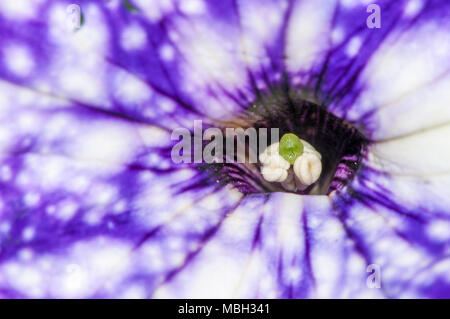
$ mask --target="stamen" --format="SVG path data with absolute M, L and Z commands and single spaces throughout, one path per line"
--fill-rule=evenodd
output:
M 290 166 L 289 162 L 284 159 L 278 152 L 279 148 L 279 143 L 274 143 L 265 149 L 263 153 L 260 154 L 259 159 L 262 164 L 261 172 L 265 180 L 271 182 L 283 182 L 288 176 L 288 170 Z
M 279 143 L 275 143 L 266 148 L 264 152 L 260 154 L 259 159 L 262 165 L 261 169 L 261 173 L 266 181 L 271 182 L 280 182 L 283 188 L 288 191 L 294 192 L 299 191 L 303 191 L 318 180 L 322 171 L 321 155 L 312 145 L 293 134 L 289 133 L 284 135 Z M 294 164 L 291 168 L 290 160 Z
M 308 186 L 314 183 L 319 179 L 322 169 L 321 159 L 313 152 L 304 152 L 301 156 L 297 158 L 294 164 L 293 169 L 296 176 L 302 184 Z

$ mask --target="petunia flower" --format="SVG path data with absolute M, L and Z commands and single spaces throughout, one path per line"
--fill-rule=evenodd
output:
M 377 1 L 381 25 L 370 25 L 370 1 L 342 0 L 210 0 L 79 0 L 73 1 L 19 0 L 0 1 L 0 296 L 4 298 L 163 298 L 224 297 L 277 298 L 450 297 L 450 217 L 449 180 L 450 146 L 450 2 L 443 0 Z M 172 130 L 183 127 L 192 131 L 195 120 L 202 120 L 206 126 L 222 128 L 242 122 L 247 127 L 278 127 L 283 132 L 293 132 L 308 141 L 323 155 L 323 172 L 316 186 L 297 193 L 264 181 L 258 171 L 246 164 L 173 163 L 170 156 Z

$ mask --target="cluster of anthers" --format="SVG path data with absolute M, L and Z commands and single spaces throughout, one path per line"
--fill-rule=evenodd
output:
M 296 192 L 304 190 L 318 180 L 322 171 L 321 154 L 315 150 L 313 146 L 307 142 L 297 137 L 295 134 L 289 133 L 283 135 L 280 141 L 269 146 L 260 154 L 259 159 L 262 165 L 261 169 L 261 173 L 264 179 L 269 182 L 277 182 L 281 183 L 282 187 L 288 191 Z

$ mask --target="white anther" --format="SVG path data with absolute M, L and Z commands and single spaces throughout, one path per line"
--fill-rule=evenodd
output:
M 260 154 L 259 159 L 262 164 L 261 172 L 265 180 L 271 182 L 281 182 L 285 181 L 288 175 L 288 171 L 290 164 L 280 155 L 278 151 L 279 147 L 279 143 L 274 143 L 266 148 L 263 153 Z
M 320 176 L 322 169 L 321 158 L 314 152 L 305 152 L 295 160 L 293 167 L 294 172 L 299 181 L 304 185 L 308 186 L 312 184 L 317 181 Z
M 282 182 L 287 178 L 288 174 L 287 170 L 286 170 L 282 168 L 276 168 L 267 166 L 263 166 L 261 170 L 261 172 L 265 180 L 269 182 Z
M 271 158 L 272 152 L 273 154 L 275 150 L 274 149 L 278 150 L 279 144 L 280 143 L 274 143 L 266 148 L 259 156 L 259 161 L 264 165 L 269 164 L 269 159 Z
M 273 154 L 266 163 L 265 166 L 281 168 L 285 170 L 289 169 L 290 167 L 290 163 L 286 161 L 283 157 L 278 154 Z
M 265 165 L 272 167 L 279 167 L 284 169 L 288 169 L 290 166 L 289 162 L 288 162 L 280 155 L 279 154 L 279 143 L 275 143 L 269 146 L 260 154 L 259 159 L 262 164 Z
M 320 160 L 321 158 L 321 154 L 317 151 L 315 149 L 311 144 L 302 139 L 300 139 L 304 147 L 303 150 L 304 153 L 312 153 L 316 154 L 319 158 Z

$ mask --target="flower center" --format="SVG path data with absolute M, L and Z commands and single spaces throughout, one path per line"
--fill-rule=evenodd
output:
M 224 128 L 232 126 L 244 128 L 267 129 L 267 143 L 268 147 L 259 151 L 258 163 L 254 164 L 248 161 L 244 163 L 224 163 L 212 164 L 208 167 L 214 169 L 215 179 L 224 183 L 230 183 L 245 194 L 275 192 L 279 191 L 303 194 L 329 194 L 335 190 L 341 190 L 351 181 L 358 170 L 368 142 L 362 133 L 352 124 L 335 116 L 327 111 L 325 107 L 309 99 L 293 90 L 283 90 L 279 89 L 261 96 L 244 112 L 234 119 L 223 124 Z M 271 129 L 278 128 L 281 139 L 278 143 L 272 143 Z M 257 140 L 259 144 L 266 141 Z
M 259 159 L 262 166 L 261 171 L 263 178 L 269 182 L 280 182 L 283 188 L 289 191 L 303 191 L 318 180 L 322 171 L 321 156 L 309 143 L 298 138 L 295 134 L 287 133 L 281 138 L 280 142 L 274 143 L 268 147 L 260 154 Z

